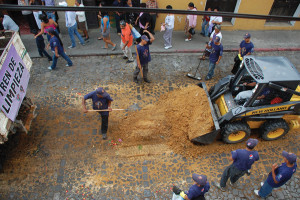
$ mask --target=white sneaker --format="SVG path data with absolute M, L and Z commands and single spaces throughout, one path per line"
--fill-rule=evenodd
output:
M 261 182 L 261 188 L 264 184 L 264 182 Z
M 67 67 L 71 67 L 73 65 L 66 64 L 65 66 Z
M 187 39 L 189 38 L 185 39 L 186 42 L 191 41 L 191 39 Z
M 71 46 L 68 47 L 68 49 L 70 49 L 75 48 L 75 47 L 71 45 Z
M 53 70 L 51 66 L 48 67 L 49 70 Z
M 254 190 L 254 192 L 258 197 L 259 195 L 259 190 Z
M 220 183 L 216 183 L 215 181 L 215 186 L 219 189 L 224 192 L 225 190 L 225 188 L 220 186 Z
M 167 46 L 163 48 L 168 49 L 172 48 L 172 46 L 171 46 Z

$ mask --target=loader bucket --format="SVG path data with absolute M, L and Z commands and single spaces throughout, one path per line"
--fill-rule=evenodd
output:
M 209 144 L 212 143 L 220 131 L 220 126 L 218 121 L 217 116 L 214 109 L 210 96 L 209 96 L 207 88 L 205 82 L 200 82 L 202 83 L 196 84 L 200 87 L 204 89 L 209 102 L 210 107 L 211 111 L 211 113 L 213 120 L 215 128 L 216 129 L 212 131 L 207 133 L 202 134 L 202 135 L 192 139 L 191 141 L 195 143 L 205 144 Z

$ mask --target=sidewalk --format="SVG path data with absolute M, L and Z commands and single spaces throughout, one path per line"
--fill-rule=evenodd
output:
M 222 43 L 225 51 L 237 51 L 240 43 L 243 39 L 243 35 L 247 32 L 249 32 L 252 36 L 251 40 L 254 44 L 256 51 L 274 51 L 278 50 L 285 51 L 300 51 L 300 31 L 279 31 L 274 31 L 222 31 L 223 38 L 222 39 Z M 77 37 L 76 39 L 78 46 L 71 50 L 66 48 L 71 45 L 71 42 L 68 34 L 63 29 L 63 34 L 61 34 L 61 38 L 66 49 L 68 55 L 74 56 L 97 55 L 101 55 L 122 54 L 120 47 L 120 38 L 113 28 L 111 35 L 111 40 L 118 45 L 117 49 L 114 51 L 103 49 L 104 42 L 96 39 L 100 36 L 100 29 L 93 29 L 89 31 L 90 42 L 85 46 L 81 46 Z M 173 48 L 166 50 L 164 48 L 163 32 L 159 32 L 157 31 L 155 35 L 155 40 L 149 49 L 153 53 L 195 53 L 204 50 L 205 44 L 208 41 L 208 37 L 204 37 L 197 32 L 192 41 L 186 42 L 184 32 L 174 31 L 173 34 Z M 39 57 L 33 35 L 22 35 L 21 38 L 27 49 L 27 50 L 31 57 Z

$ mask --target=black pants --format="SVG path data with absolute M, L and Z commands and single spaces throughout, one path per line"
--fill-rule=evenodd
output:
M 42 49 L 38 48 L 39 55 L 42 57 L 45 55 L 48 59 L 48 60 L 52 60 L 52 58 L 47 52 L 45 49 Z
M 102 122 L 101 125 L 101 132 L 102 134 L 106 134 L 108 129 L 108 120 L 109 116 L 105 116 L 101 115 Z
M 24 15 L 23 15 L 26 19 L 29 25 L 31 32 L 33 29 L 38 30 L 38 26 L 37 25 L 33 14 L 31 13 L 32 14 Z
M 229 178 L 230 178 L 230 180 L 233 184 L 241 177 L 247 172 L 247 170 L 243 171 L 240 170 L 233 165 L 235 164 L 232 164 L 226 168 L 223 173 L 221 178 L 220 185 L 222 187 L 226 187 L 226 183 Z
M 191 199 L 194 200 L 205 200 L 205 197 L 204 196 L 200 196 L 196 198 Z
M 241 62 L 241 61 L 238 56 L 238 55 L 234 58 L 234 62 L 235 62 L 233 67 L 231 71 L 231 73 L 235 75 L 239 69 Z

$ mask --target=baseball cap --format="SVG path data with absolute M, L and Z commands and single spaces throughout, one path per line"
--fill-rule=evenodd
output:
M 282 152 L 282 156 L 286 158 L 289 162 L 290 163 L 292 164 L 296 162 L 297 158 L 297 156 L 293 153 L 291 153 L 284 151 Z
M 218 37 L 215 37 L 214 42 L 220 42 L 220 37 L 216 36 Z
M 146 41 L 147 43 L 149 40 L 149 39 L 146 35 L 142 35 L 141 38 L 141 39 Z
M 67 7 L 68 6 L 67 2 L 63 1 L 64 2 L 59 2 L 59 6 L 63 6 Z
M 207 181 L 207 176 L 203 175 L 199 175 L 195 173 L 192 174 L 192 179 L 196 182 L 201 185 L 205 185 Z
M 106 93 L 104 89 L 101 87 L 100 87 L 96 89 L 96 93 L 104 97 L 108 95 L 108 93 Z
M 54 34 L 55 31 L 54 30 L 51 26 L 47 31 L 48 31 L 48 33 Z
M 217 28 L 220 32 L 221 30 L 221 26 L 220 25 L 216 25 L 215 28 L 216 29 Z
M 249 139 L 248 139 L 246 143 L 247 147 L 250 147 L 248 148 L 252 149 L 258 144 L 258 140 L 256 139 L 251 138 Z
M 245 39 L 250 38 L 251 38 L 251 34 L 250 33 L 246 33 L 244 36 Z

